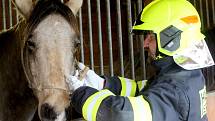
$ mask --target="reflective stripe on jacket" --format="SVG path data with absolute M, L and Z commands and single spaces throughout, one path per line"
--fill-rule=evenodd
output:
M 106 88 L 113 92 L 114 94 L 122 96 L 130 96 L 132 97 L 138 94 L 144 87 L 145 85 L 146 87 L 147 80 L 143 80 L 137 81 L 131 79 L 115 76 L 109 78 L 108 77 L 104 77 L 106 81 L 105 88 Z

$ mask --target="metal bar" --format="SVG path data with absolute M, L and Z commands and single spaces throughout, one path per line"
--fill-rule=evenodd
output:
M 141 56 L 141 60 L 142 72 L 143 70 L 142 75 L 142 77 L 145 81 L 147 79 L 146 76 L 146 63 L 145 56 L 144 43 L 144 36 L 143 35 L 139 35 L 139 38 L 141 46 L 141 53 L 140 51 Z
M 99 46 L 99 50 L 100 64 L 100 74 L 103 75 L 104 75 L 104 71 L 103 56 L 103 51 L 102 36 L 102 32 L 101 21 L 101 17 L 100 4 L 100 0 L 95 0 L 97 1 L 96 5 L 97 3 L 97 13 L 98 17 L 97 17 L 98 31 Z
M 209 85 L 210 87 L 212 84 L 212 82 L 211 75 L 212 77 L 211 73 L 211 69 L 213 68 L 210 67 L 205 69 L 206 71 L 206 78 Z
M 193 2 L 196 9 L 197 7 L 197 5 L 196 0 L 193 0 Z
M 124 71 L 124 66 L 123 55 L 123 51 L 122 36 L 122 30 L 121 15 L 121 11 L 120 7 L 121 5 L 120 0 L 116 0 L 117 8 L 117 23 L 118 27 L 117 30 L 117 36 L 118 34 L 117 38 L 119 43 L 119 47 L 120 61 L 120 68 L 121 76 L 124 77 L 125 76 Z
M 142 11 L 143 7 L 142 0 L 137 0 L 137 15 Z
M 129 52 L 130 55 L 131 67 L 131 75 L 132 79 L 135 79 L 134 63 L 134 59 L 133 44 L 133 36 L 131 35 L 132 27 L 132 22 L 131 7 L 131 1 L 130 0 L 126 0 L 127 4 L 127 13 L 128 19 L 127 17 L 128 27 L 128 34 L 129 46 L 130 44 L 129 48 L 130 52 L 129 50 L 130 54 Z
M 208 78 L 211 85 L 213 85 L 213 75 L 212 70 L 213 72 L 213 67 L 209 67 L 211 68 L 208 68 L 209 74 L 209 78 Z
M 17 8 L 16 10 L 16 20 L 18 24 L 19 22 L 19 13 Z
M 206 6 L 206 13 L 207 17 L 206 15 L 207 23 L 207 30 L 210 26 L 210 22 L 209 13 L 209 5 L 208 0 L 205 0 Z
M 13 24 L 17 24 L 19 22 L 19 18 L 18 13 L 19 15 L 18 9 L 15 9 L 15 13 L 16 15 L 15 20 L 16 18 L 16 23 Z M 11 5 L 12 9 L 11 7 L 12 11 L 13 11 L 13 10 L 15 6 L 15 5 L 13 0 L 11 0 Z M 12 14 L 12 16 L 13 16 L 13 15 Z
M 12 7 L 11 2 L 13 1 L 9 0 L 9 10 L 10 22 L 10 27 L 14 26 L 13 25 L 13 19 L 12 12 L 12 8 L 11 5 Z
M 141 57 L 139 58 L 141 58 L 141 62 L 139 63 L 141 63 L 142 71 L 142 78 L 145 79 L 146 79 L 146 67 L 145 62 L 146 62 L 145 58 L 144 45 L 143 47 L 144 43 L 144 36 L 143 35 L 139 35 L 138 37 L 140 44 L 141 48 L 140 55 L 141 53 Z M 138 0 L 137 3 L 137 9 L 138 15 L 139 15 L 143 8 L 142 4 L 142 0 Z
M 206 87 L 210 87 L 210 82 L 207 77 L 208 77 L 207 68 L 203 68 L 202 71 L 205 78 Z
M 6 19 L 5 6 L 5 0 L 2 0 L 2 13 L 3 17 L 2 15 L 3 19 L 3 30 L 6 30 Z
M 89 35 L 90 47 L 90 65 L 92 70 L 94 70 L 94 60 L 93 49 L 93 45 L 92 30 L 92 24 L 91 9 L 91 5 L 90 0 L 88 0 L 87 4 L 88 6 L 88 31 Z
M 188 0 L 190 3 L 194 5 L 194 0 Z
M 215 24 L 215 0 L 211 0 L 212 4 L 211 2 L 212 6 L 213 21 L 213 24 Z
M 203 9 L 203 5 L 202 0 L 199 0 L 200 7 L 200 11 L 201 23 L 201 29 L 204 30 L 205 29 L 204 22 Z
M 80 35 L 80 41 L 81 47 L 80 45 L 81 49 L 81 62 L 84 63 L 84 50 L 83 37 L 83 27 L 82 23 L 83 25 L 82 20 L 82 9 L 80 9 L 79 12 L 79 25 L 80 29 L 79 27 Z
M 113 68 L 113 58 L 112 45 L 112 41 L 111 26 L 111 22 L 110 7 L 110 0 L 105 0 L 106 2 L 107 16 L 107 30 L 108 36 L 109 50 L 109 54 L 110 58 L 109 56 L 110 70 L 110 75 L 113 76 L 114 75 Z

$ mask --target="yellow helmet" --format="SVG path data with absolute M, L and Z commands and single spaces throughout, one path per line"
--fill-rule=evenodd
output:
M 134 26 L 133 27 L 133 31 L 148 31 L 146 30 L 153 31 L 156 35 L 156 36 L 158 47 L 158 51 L 166 55 L 171 56 L 175 55 L 176 54 L 180 51 L 186 48 L 194 41 L 199 41 L 204 39 L 204 35 L 201 32 L 201 23 L 200 18 L 197 11 L 196 10 L 193 5 L 186 0 L 155 0 L 152 2 L 144 8 L 139 17 L 136 21 Z

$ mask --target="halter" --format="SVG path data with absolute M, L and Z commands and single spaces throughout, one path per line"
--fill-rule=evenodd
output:
M 30 88 L 35 91 L 38 92 L 43 92 L 45 90 L 57 90 L 62 91 L 66 93 L 70 93 L 68 94 L 72 93 L 69 91 L 69 87 L 67 86 L 66 88 L 57 86 L 46 85 L 42 85 L 44 84 L 40 81 L 35 82 L 37 83 L 32 83 L 32 81 L 30 81 L 29 76 L 27 74 L 26 70 L 24 66 L 24 63 L 23 65 L 22 63 L 24 71 L 28 82 L 29 88 Z M 67 81 L 64 82 L 68 85 Z M 21 62 L 23 63 L 23 61 Z

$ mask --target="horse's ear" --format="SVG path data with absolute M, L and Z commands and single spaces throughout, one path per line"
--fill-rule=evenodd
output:
M 66 5 L 72 10 L 75 15 L 76 15 L 80 8 L 81 8 L 83 0 L 63 0 L 63 1 L 65 4 Z
M 38 0 L 13 0 L 16 6 L 16 7 L 21 14 L 26 18 L 28 18 L 29 17 L 31 12 L 33 9 L 33 8 L 35 5 L 37 1 Z

